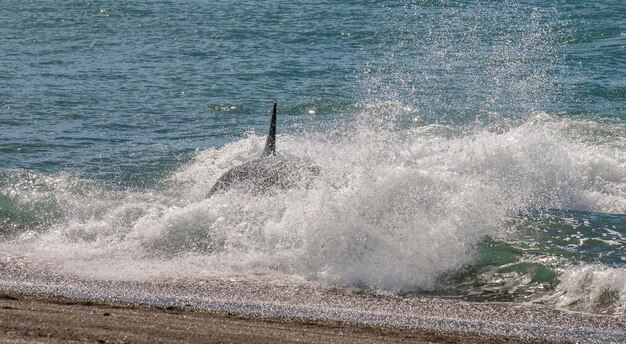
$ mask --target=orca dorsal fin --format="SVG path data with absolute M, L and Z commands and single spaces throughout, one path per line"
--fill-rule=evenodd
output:
M 277 103 L 275 102 L 273 106 L 272 115 L 268 135 L 265 147 L 261 157 L 272 156 L 276 154 L 276 120 L 277 114 L 276 116 Z

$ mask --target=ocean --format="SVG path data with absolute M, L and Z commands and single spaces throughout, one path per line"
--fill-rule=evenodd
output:
M 215 279 L 262 280 L 288 284 L 310 283 L 327 288 L 406 298 L 428 297 L 486 303 L 530 304 L 556 309 L 622 317 L 626 314 L 626 5 L 621 1 L 272 1 L 75 1 L 65 2 L 4 0 L 0 5 L 0 267 L 4 286 L 41 275 L 87 283 L 82 295 L 89 294 L 89 280 L 96 286 L 106 281 L 198 285 Z M 278 103 L 278 151 L 314 161 L 321 174 L 308 186 L 253 195 L 236 190 L 205 197 L 221 173 L 262 153 L 273 101 Z

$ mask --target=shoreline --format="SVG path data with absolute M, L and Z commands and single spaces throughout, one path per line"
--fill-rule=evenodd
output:
M 215 278 L 198 280 L 140 281 L 106 281 L 33 271 L 27 272 L 21 267 L 10 269 L 0 267 L 0 342 L 11 333 L 21 334 L 10 343 L 34 342 L 38 340 L 27 333 L 39 333 L 73 341 L 88 328 L 111 336 L 100 338 L 105 341 L 122 341 L 120 333 L 132 334 L 130 342 L 148 342 L 147 336 L 155 325 L 160 330 L 174 326 L 187 330 L 156 335 L 150 342 L 162 337 L 168 342 L 191 341 L 198 336 L 204 336 L 196 342 L 205 342 L 215 336 L 225 342 L 258 342 L 265 338 L 270 342 L 288 342 L 298 333 L 298 341 L 319 342 L 353 342 L 362 337 L 372 342 L 412 341 L 417 342 L 557 343 L 568 342 L 618 343 L 626 341 L 626 319 L 619 316 L 598 315 L 564 311 L 537 304 L 516 304 L 477 302 L 419 296 L 406 297 L 391 293 L 339 288 L 311 282 L 268 278 Z M 248 335 L 252 331 L 262 337 L 249 339 L 235 337 Z M 89 333 L 90 342 L 98 340 Z M 118 316 L 103 316 L 104 312 Z
M 60 342 L 133 343 L 175 342 L 196 343 L 317 343 L 325 342 L 340 343 L 391 343 L 402 342 L 425 343 L 565 343 L 568 341 L 539 340 L 464 332 L 418 329 L 407 329 L 390 326 L 379 326 L 328 320 L 291 317 L 273 317 L 233 312 L 222 312 L 197 309 L 190 307 L 158 306 L 141 303 L 96 300 L 14 292 L 0 291 L 0 343 Z

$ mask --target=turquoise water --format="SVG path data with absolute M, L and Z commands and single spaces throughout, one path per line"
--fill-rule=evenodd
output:
M 344 286 L 484 300 L 531 301 L 585 311 L 622 314 L 626 308 L 626 40 L 624 2 L 541 1 L 271 2 L 187 1 L 95 2 L 8 1 L 0 4 L 0 230 L 4 260 L 23 256 L 59 273 L 105 279 L 198 279 L 226 275 L 270 275 L 280 279 L 299 278 Z M 205 195 L 222 172 L 257 155 L 261 150 L 272 102 L 279 101 L 279 150 L 314 160 L 323 171 L 313 188 L 252 197 L 234 192 L 206 200 Z

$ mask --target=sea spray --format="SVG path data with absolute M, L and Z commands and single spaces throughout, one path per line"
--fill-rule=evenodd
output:
M 277 1 L 271 6 L 235 2 L 128 3 L 106 8 L 95 2 L 49 7 L 30 2 L 10 1 L 0 26 L 7 48 L 0 51 L 5 81 L 0 84 L 0 162 L 0 266 L 13 272 L 86 279 L 86 291 L 104 280 L 199 284 L 216 276 L 245 279 L 261 275 L 282 282 L 294 279 L 387 292 L 421 292 L 479 300 L 548 302 L 568 309 L 623 313 L 623 292 L 618 287 L 624 265 L 624 226 L 626 169 L 623 77 L 623 2 L 582 3 L 418 1 L 320 4 Z M 261 108 L 276 97 L 285 109 L 278 150 L 315 160 L 322 172 L 312 186 L 254 196 L 236 191 L 205 198 L 213 183 L 225 170 L 260 155 L 264 139 L 267 117 Z
M 621 268 L 611 268 L 606 266 L 586 264 L 567 268 L 561 276 L 559 284 L 557 288 L 557 303 L 560 307 L 586 311 L 592 311 L 604 313 L 619 314 L 624 314 L 626 307 L 626 271 Z
M 509 222 L 520 214 L 543 209 L 568 209 L 613 213 L 624 212 L 623 181 L 624 153 L 567 138 L 567 133 L 575 123 L 544 114 L 540 114 L 517 126 L 503 130 L 463 130 L 441 125 L 431 125 L 403 130 L 370 130 L 358 125 L 341 140 L 321 140 L 319 135 L 278 137 L 283 151 L 308 157 L 321 166 L 321 174 L 311 187 L 257 195 L 234 192 L 219 194 L 207 199 L 203 197 L 221 172 L 257 154 L 262 149 L 263 137 L 252 134 L 221 148 L 198 152 L 195 158 L 166 181 L 170 186 L 158 190 L 130 191 L 114 190 L 69 177 L 36 177 L 38 187 L 16 187 L 12 181 L 3 186 L 4 193 L 20 204 L 52 193 L 57 216 L 51 224 L 42 224 L 32 230 L 24 229 L 23 237 L 2 243 L 4 250 L 16 254 L 27 252 L 32 259 L 44 263 L 49 269 L 72 275 L 100 279 L 141 280 L 179 278 L 194 280 L 212 276 L 249 275 L 289 276 L 329 282 L 340 285 L 400 291 L 438 290 L 442 275 L 472 266 L 478 257 L 476 248 L 486 236 L 505 241 L 513 239 L 518 231 Z

